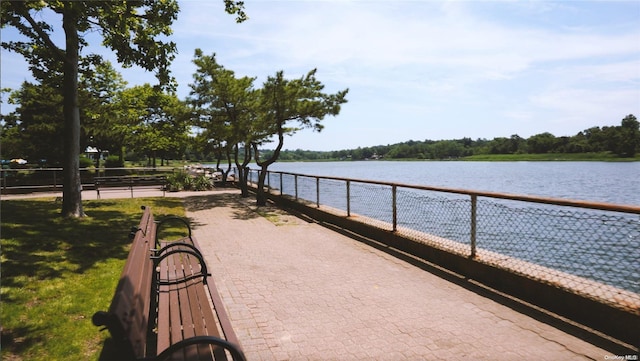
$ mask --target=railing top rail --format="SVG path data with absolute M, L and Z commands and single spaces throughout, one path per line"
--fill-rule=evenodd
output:
M 528 202 L 564 206 L 630 213 L 635 214 L 640 214 L 640 206 L 632 205 L 624 205 L 600 202 L 586 201 L 547 197 L 534 196 L 505 193 L 482 191 L 442 187 L 429 186 L 374 180 L 358 179 L 341 177 L 312 175 L 306 174 L 277 171 L 268 171 L 272 173 L 279 173 L 289 175 L 343 181 L 391 186 L 423 190 L 467 195 Z
M 128 167 L 92 168 L 80 168 L 80 171 L 101 171 L 124 170 L 133 171 L 137 170 L 160 171 L 165 171 L 179 169 L 183 167 L 173 166 L 162 166 L 160 167 Z M 60 167 L 49 167 L 45 168 L 4 168 L 0 171 L 7 172 L 13 172 L 36 171 L 61 171 L 64 169 Z

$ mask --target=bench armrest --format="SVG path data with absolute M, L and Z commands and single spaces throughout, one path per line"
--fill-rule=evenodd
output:
M 223 339 L 212 336 L 196 336 L 194 337 L 183 340 L 172 345 L 159 354 L 159 355 L 153 359 L 159 361 L 169 358 L 174 352 L 191 345 L 202 344 L 208 344 L 221 347 L 229 351 L 234 361 L 247 361 L 242 351 L 234 344 Z
M 156 256 L 151 256 L 156 269 L 160 263 L 166 258 L 174 254 L 188 254 L 197 258 L 201 268 L 199 273 L 195 273 L 190 276 L 169 281 L 160 279 L 157 281 L 159 285 L 169 285 L 181 283 L 194 279 L 202 277 L 204 283 L 207 284 L 207 278 L 209 275 L 206 263 L 202 255 L 197 248 L 191 247 L 187 244 L 175 243 L 176 246 L 188 246 L 190 249 L 175 249 L 167 251 L 163 248 L 163 252 Z
M 160 239 L 159 241 L 158 236 L 161 230 L 165 224 L 170 222 L 179 223 L 187 228 L 188 232 L 188 236 L 191 240 L 192 235 L 192 231 L 189 222 L 183 218 L 174 216 L 168 216 L 161 220 L 156 222 L 157 224 L 156 230 L 155 241 L 156 247 L 160 247 Z

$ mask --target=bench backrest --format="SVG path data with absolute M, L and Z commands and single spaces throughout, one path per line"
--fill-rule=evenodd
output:
M 116 176 L 94 177 L 94 185 L 104 187 L 115 186 L 125 186 L 148 185 L 162 185 L 166 184 L 166 176 L 162 175 L 160 176 L 155 175 L 151 176 Z
M 94 315 L 94 324 L 107 326 L 114 340 L 124 345 L 130 345 L 132 355 L 136 358 L 144 358 L 147 353 L 147 344 L 153 265 L 151 257 L 151 249 L 154 248 L 156 224 L 149 208 L 145 208 L 139 227 L 132 230 L 133 240 L 130 253 L 127 259 L 108 313 L 104 313 L 100 316 Z

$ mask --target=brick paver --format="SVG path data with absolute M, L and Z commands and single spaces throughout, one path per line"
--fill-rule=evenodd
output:
M 166 193 L 170 197 L 184 197 L 187 213 L 248 360 L 446 360 L 450 359 L 491 360 L 595 360 L 620 359 L 611 353 L 463 287 L 353 239 L 314 223 L 308 222 L 272 207 L 255 210 L 251 200 L 241 201 L 236 190 L 228 191 Z M 103 198 L 129 198 L 130 192 L 106 192 Z M 95 199 L 95 191 L 83 192 L 83 199 Z M 151 192 L 135 196 L 159 196 Z M 2 196 L 7 199 L 25 196 Z M 59 196 L 59 194 L 40 195 L 35 196 Z
M 605 359 L 610 353 L 593 345 L 381 251 L 314 223 L 310 223 L 270 207 L 255 211 L 250 201 L 240 202 L 237 194 L 226 193 L 185 199 L 188 216 L 196 226 L 194 231 L 210 266 L 236 332 L 249 360 L 441 360 L 450 359 L 505 360 Z

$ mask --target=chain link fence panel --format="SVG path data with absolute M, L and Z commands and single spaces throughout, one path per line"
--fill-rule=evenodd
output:
M 410 239 L 487 264 L 514 272 L 636 313 L 640 313 L 640 219 L 640 210 L 615 211 L 573 206 L 542 199 L 527 201 L 506 195 L 489 196 L 469 191 L 438 189 L 359 180 L 299 175 L 275 172 L 268 176 L 270 187 L 298 200 L 382 229 L 397 232 Z M 253 178 L 257 183 L 257 173 Z

